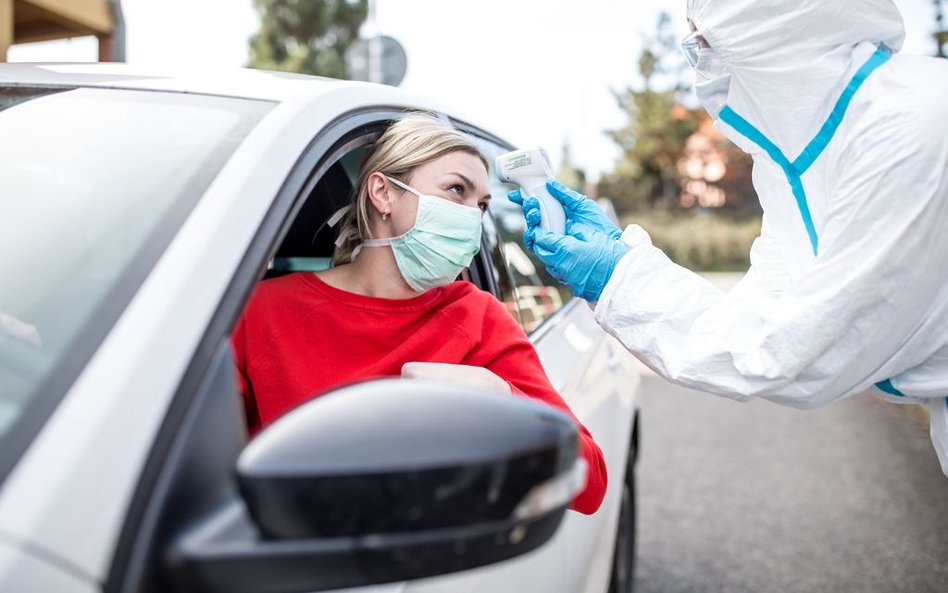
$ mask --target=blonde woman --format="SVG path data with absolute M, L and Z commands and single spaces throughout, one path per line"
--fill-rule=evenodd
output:
M 391 125 L 367 154 L 358 178 L 356 201 L 341 230 L 333 268 L 317 273 L 298 273 L 263 282 L 255 292 L 232 339 L 252 432 L 259 430 L 299 403 L 342 384 L 378 377 L 441 378 L 537 399 L 573 415 L 544 373 L 536 353 L 521 328 L 497 299 L 467 282 L 455 280 L 480 249 L 481 219 L 490 201 L 488 163 L 468 137 L 433 116 L 412 113 Z M 590 514 L 599 507 L 606 489 L 606 469 L 601 451 L 579 420 L 581 451 L 589 467 L 587 486 L 574 500 L 573 509 Z

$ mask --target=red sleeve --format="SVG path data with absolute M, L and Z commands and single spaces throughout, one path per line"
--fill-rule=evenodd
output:
M 493 296 L 488 295 L 489 302 L 484 313 L 482 331 L 479 342 L 464 364 L 486 368 L 508 382 L 515 393 L 540 400 L 568 414 L 578 425 L 581 454 L 588 464 L 587 486 L 574 498 L 571 508 L 584 514 L 592 514 L 600 507 L 605 495 L 607 483 L 607 470 L 602 452 L 587 429 L 575 416 L 546 376 L 535 350 L 521 327 Z

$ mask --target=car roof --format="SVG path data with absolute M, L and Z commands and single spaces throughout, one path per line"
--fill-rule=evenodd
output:
M 376 92 L 383 86 L 293 73 L 236 68 L 224 69 L 180 69 L 142 68 L 120 63 L 52 63 L 48 64 L 9 63 L 0 65 L 0 86 L 70 86 L 116 88 L 177 92 L 223 96 L 280 102 L 302 95 L 316 96 L 340 88 L 361 85 L 375 87 Z M 393 98 L 409 98 L 408 94 L 393 87 L 383 87 L 391 90 Z
M 400 108 L 432 110 L 448 115 L 457 122 L 472 125 L 489 134 L 488 129 L 479 124 L 480 117 L 471 112 L 449 108 L 437 100 L 413 94 L 399 88 L 385 85 L 336 79 L 295 73 L 238 68 L 146 68 L 120 63 L 0 63 L 0 86 L 51 87 L 89 87 L 143 90 L 184 93 L 269 101 L 281 103 L 297 99 L 312 100 L 335 91 L 356 90 L 357 94 L 372 103 Z

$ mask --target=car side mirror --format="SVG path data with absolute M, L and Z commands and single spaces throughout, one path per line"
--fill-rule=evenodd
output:
M 468 569 L 519 556 L 540 546 L 553 535 L 573 497 L 585 484 L 585 471 L 574 421 L 558 410 L 534 400 L 441 383 L 390 379 L 350 385 L 300 406 L 261 432 L 239 455 L 236 472 L 242 499 L 188 531 L 175 548 L 171 563 L 183 589 L 208 592 L 259 593 L 318 591 L 416 579 Z

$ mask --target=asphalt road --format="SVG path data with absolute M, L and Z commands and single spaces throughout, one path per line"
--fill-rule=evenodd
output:
M 642 432 L 638 471 L 638 552 L 635 584 L 637 593 L 718 592 L 813 592 L 948 593 L 948 478 L 942 475 L 928 437 L 927 421 L 921 408 L 888 404 L 865 394 L 816 411 L 797 411 L 766 402 L 740 403 L 679 388 L 649 374 L 641 391 Z

